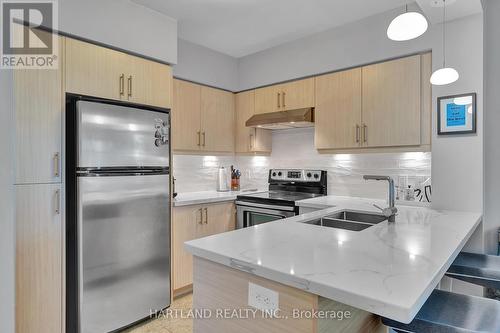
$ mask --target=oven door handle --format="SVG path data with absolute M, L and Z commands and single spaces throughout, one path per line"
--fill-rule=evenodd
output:
M 235 204 L 240 206 L 253 207 L 271 209 L 283 211 L 293 211 L 296 209 L 293 207 L 288 206 L 270 205 L 257 203 L 241 201 L 236 201 Z

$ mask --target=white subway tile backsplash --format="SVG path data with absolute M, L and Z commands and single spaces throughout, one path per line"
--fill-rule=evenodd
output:
M 386 197 L 386 184 L 382 182 L 367 182 L 362 179 L 363 174 L 377 174 L 390 175 L 398 182 L 411 185 L 428 180 L 431 176 L 431 153 L 416 152 L 398 153 L 329 154 L 319 154 L 314 147 L 314 128 L 273 131 L 273 151 L 271 156 L 209 156 L 187 155 L 174 155 L 173 166 L 177 192 L 185 192 L 211 190 L 215 189 L 217 167 L 221 165 L 227 167 L 233 165 L 242 172 L 241 183 L 242 189 L 251 188 L 257 188 L 262 189 L 267 187 L 268 169 L 273 168 L 301 168 L 320 169 L 328 171 L 328 190 L 329 194 L 382 198 Z

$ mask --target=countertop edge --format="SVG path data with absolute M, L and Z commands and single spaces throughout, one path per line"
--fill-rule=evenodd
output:
M 234 201 L 236 200 L 236 195 L 232 196 L 215 198 L 211 198 L 197 199 L 178 201 L 173 200 L 173 207 L 178 207 L 194 205 L 213 203 L 221 202 Z
M 299 277 L 295 277 L 284 273 L 245 262 L 240 262 L 231 258 L 226 257 L 213 252 L 194 247 L 190 245 L 187 241 L 183 247 L 194 256 L 217 263 L 221 265 L 263 278 L 295 288 L 351 306 L 369 312 L 403 322 L 411 322 L 419 309 L 408 309 L 390 304 L 385 303 L 379 300 L 367 297 L 361 298 L 357 295 L 353 295 L 346 291 L 337 289 L 333 287 L 311 282 Z M 353 297 L 360 299 L 359 302 L 369 300 L 380 304 L 377 308 L 385 308 L 389 310 L 385 312 L 373 309 L 368 306 L 361 306 L 356 302 L 351 301 Z M 320 289 L 329 289 L 329 292 Z

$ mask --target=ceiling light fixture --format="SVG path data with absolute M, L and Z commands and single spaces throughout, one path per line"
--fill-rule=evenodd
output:
M 408 12 L 408 6 L 406 5 L 405 13 L 402 14 L 393 19 L 389 26 L 387 30 L 387 35 L 389 39 L 396 41 L 405 41 L 417 38 L 418 37 L 425 33 L 428 27 L 428 23 L 425 17 L 421 13 L 415 12 Z
M 446 85 L 457 81 L 459 77 L 459 73 L 455 69 L 450 67 L 446 67 L 446 44 L 445 40 L 446 34 L 445 36 L 446 26 L 446 0 L 442 0 L 443 2 L 443 23 L 442 21 L 443 27 L 443 67 L 435 71 L 432 75 L 430 79 L 431 84 L 436 85 Z

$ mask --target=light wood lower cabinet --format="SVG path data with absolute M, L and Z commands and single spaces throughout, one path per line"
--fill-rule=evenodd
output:
M 170 66 L 158 63 L 100 46 L 73 39 L 67 38 L 65 51 L 66 69 L 66 88 L 68 92 L 91 96 L 168 108 L 172 105 L 172 75 Z
M 174 291 L 189 287 L 193 282 L 193 266 L 192 255 L 184 250 L 184 242 L 195 239 L 232 230 L 234 230 L 236 221 L 235 208 L 233 201 L 222 203 L 203 205 L 192 205 L 188 206 L 174 207 L 173 211 L 172 234 L 172 283 Z
M 55 333 L 62 332 L 63 309 L 62 290 L 62 259 L 63 243 L 61 209 L 61 184 L 39 184 L 35 185 L 16 185 L 16 333 Z
M 255 105 L 255 90 L 248 91 L 236 94 L 235 98 L 236 102 L 236 140 L 235 153 L 271 153 L 272 149 L 272 134 L 271 130 L 246 127 L 245 122 L 254 115 Z
M 62 84 L 62 73 L 63 63 L 61 62 L 58 68 L 53 70 L 41 69 L 20 69 L 14 70 L 14 100 L 15 110 L 14 114 L 16 126 L 15 132 L 16 138 L 15 154 L 16 158 L 16 171 L 15 180 L 16 184 L 41 183 L 56 183 L 61 182 L 62 124 L 63 107 Z M 60 51 L 63 49 L 64 38 L 58 38 Z

